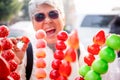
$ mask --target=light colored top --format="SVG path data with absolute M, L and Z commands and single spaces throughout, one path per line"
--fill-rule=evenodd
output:
M 47 65 L 46 66 L 45 71 L 46 69 L 47 77 L 44 79 L 46 80 L 50 80 L 49 75 L 50 71 L 52 70 L 51 63 L 54 59 L 53 54 L 54 52 L 48 47 L 46 47 L 45 51 L 46 49 L 46 57 L 43 59 L 45 60 Z M 79 66 L 78 68 L 79 64 L 78 66 L 78 59 L 76 59 L 76 62 L 72 63 L 71 62 L 72 70 L 71 74 L 68 78 L 68 80 L 73 80 L 77 77 L 79 76 L 78 70 Z M 23 61 L 21 65 L 19 65 L 17 70 L 18 70 L 21 76 L 21 80 L 26 80 L 25 75 L 26 75 L 25 72 L 26 63 L 27 59 L 26 60 L 26 56 L 25 54 Z M 35 63 L 37 59 L 35 56 L 35 53 L 33 53 L 34 57 L 33 59 L 34 59 L 33 69 L 32 74 L 30 78 L 30 80 L 37 80 L 35 76 L 35 72 L 36 68 Z M 31 38 L 33 39 L 30 39 L 32 43 L 33 48 L 33 52 L 35 52 L 35 48 L 36 50 L 35 45 L 35 38 L 33 38 L 34 36 Z
M 109 68 L 107 72 L 108 73 L 106 73 L 102 75 L 100 76 L 102 76 L 102 80 L 120 80 L 120 58 L 116 58 L 114 62 L 110 63 L 109 64 Z M 80 49 L 80 53 L 79 62 L 77 58 L 76 62 L 72 63 L 71 62 L 72 67 L 72 71 L 70 77 L 69 75 L 68 80 L 75 80 L 76 77 L 80 76 L 78 72 L 78 68 L 81 67 L 81 66 L 87 64 L 85 63 L 84 62 L 84 58 L 88 53 L 87 51 L 82 44 L 81 42 L 79 45 Z M 52 70 L 51 63 L 52 62 L 54 58 L 53 55 L 53 51 L 48 47 L 46 47 L 46 56 L 45 60 L 47 65 L 45 69 L 46 69 L 47 76 L 48 77 L 44 79 L 46 80 L 50 80 L 49 75 L 50 71 Z M 17 70 L 21 75 L 21 80 L 26 80 L 25 75 L 26 75 L 25 72 L 26 63 L 27 59 L 26 60 L 26 56 L 25 54 L 23 61 L 21 65 L 19 65 Z M 35 53 L 33 53 L 34 55 L 34 63 L 32 74 L 30 80 L 37 80 L 35 76 L 35 69 L 36 71 L 35 63 L 37 59 L 35 56 Z M 33 49 L 34 51 L 32 52 L 35 52 L 35 42 L 36 42 L 33 34 L 32 33 L 32 37 L 29 37 L 33 39 L 30 39 L 32 43 Z

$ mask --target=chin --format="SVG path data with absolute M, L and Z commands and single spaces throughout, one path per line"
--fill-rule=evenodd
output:
M 46 41 L 48 42 L 46 43 L 51 44 L 55 44 L 57 40 L 55 39 L 50 39 Z

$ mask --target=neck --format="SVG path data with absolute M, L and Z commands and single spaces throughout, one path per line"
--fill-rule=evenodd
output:
M 49 46 L 53 51 L 54 53 L 55 51 L 55 44 L 48 44 L 48 48 Z

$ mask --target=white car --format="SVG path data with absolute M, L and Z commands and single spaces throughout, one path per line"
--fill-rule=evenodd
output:
M 31 22 L 32 21 L 19 21 L 21 22 L 16 22 L 16 23 L 10 26 L 9 25 L 10 33 L 9 37 L 15 37 L 24 35 L 31 36 L 34 31 L 33 32 L 34 28 L 33 30 L 33 26 Z
M 77 26 L 80 40 L 84 45 L 86 48 L 89 44 L 90 46 L 93 42 L 92 39 L 93 41 L 93 36 L 95 36 L 100 30 L 104 30 L 106 36 L 109 32 L 110 28 L 109 26 L 111 25 L 109 25 L 112 20 L 113 20 L 116 15 L 99 15 L 95 14 L 97 15 L 82 15 L 83 18 L 82 19 L 78 27 Z
M 110 22 L 114 19 L 115 16 L 120 15 L 120 0 L 75 0 L 76 7 L 77 13 L 76 13 L 78 17 L 77 16 L 78 21 L 75 27 L 78 29 L 79 35 L 81 41 L 85 46 L 86 47 L 90 44 L 92 43 L 92 39 L 95 34 L 102 29 L 104 30 L 106 34 L 109 33 L 110 28 L 109 26 Z

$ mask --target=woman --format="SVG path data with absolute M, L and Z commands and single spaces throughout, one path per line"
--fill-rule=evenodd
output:
M 63 7 L 61 0 L 31 0 L 29 4 L 29 12 L 31 20 L 33 24 L 33 29 L 34 27 L 35 32 L 41 29 L 45 31 L 47 36 L 46 36 L 45 40 L 47 41 L 47 45 L 48 45 L 46 49 L 46 55 L 45 59 L 46 63 L 47 64 L 45 70 L 46 68 L 47 78 L 46 76 L 45 80 L 50 80 L 50 79 L 49 75 L 51 70 L 52 70 L 51 63 L 54 59 L 53 54 L 55 50 L 55 46 L 57 38 L 58 37 L 56 37 L 58 33 L 64 29 L 65 23 L 65 19 Z M 23 49 L 21 51 L 22 53 L 15 51 L 17 56 L 19 60 L 16 60 L 19 62 L 19 66 L 18 69 L 17 69 L 21 76 L 21 80 L 26 80 L 26 76 L 24 75 L 26 75 L 25 71 L 26 63 L 26 57 L 25 52 L 27 48 L 28 44 L 24 44 L 23 47 Z M 35 63 L 37 59 L 35 56 L 35 41 L 36 43 L 35 38 L 35 33 L 34 32 L 32 36 L 32 40 L 30 37 L 31 44 L 32 42 L 33 50 L 33 64 L 32 73 L 30 77 L 30 80 L 36 80 L 35 72 L 36 68 Z M 78 75 L 79 77 L 78 70 L 78 60 L 76 59 L 77 60 L 73 63 L 71 63 L 72 67 L 71 75 L 68 78 L 68 80 L 74 80 Z M 14 44 L 14 46 L 18 47 L 15 45 L 18 43 Z M 14 40 L 13 41 L 14 43 Z

